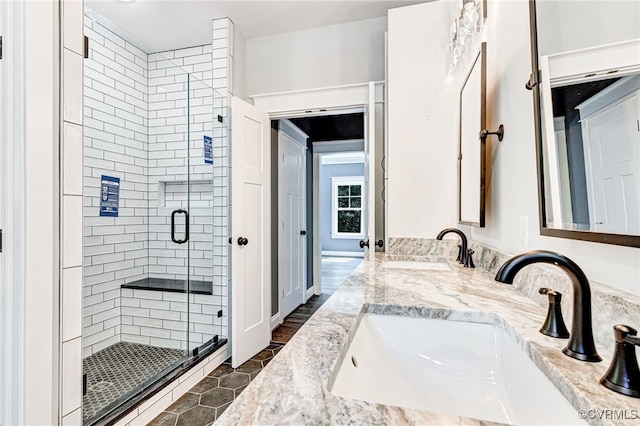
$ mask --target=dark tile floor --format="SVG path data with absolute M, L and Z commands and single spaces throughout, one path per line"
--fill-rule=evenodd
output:
M 323 258 L 323 292 L 320 296 L 314 295 L 305 304 L 300 306 L 289 315 L 280 326 L 272 332 L 272 342 L 268 347 L 234 370 L 229 359 L 191 389 L 182 397 L 153 420 L 149 425 L 156 426 L 202 426 L 211 425 L 271 360 L 275 355 L 295 334 L 310 317 L 316 312 L 335 290 L 351 273 L 361 262 L 363 258 Z
M 330 296 L 330 295 L 324 293 L 320 295 L 314 295 L 308 300 L 306 304 L 301 305 L 288 316 L 285 319 L 281 325 L 272 332 L 272 342 L 286 344 L 304 324 Z
M 186 394 L 153 420 L 149 425 L 158 426 L 204 426 L 212 424 L 220 415 L 271 360 L 275 355 L 328 298 L 327 293 L 319 296 L 314 296 L 305 304 L 299 307 L 287 317 L 281 326 L 272 332 L 272 342 L 268 347 L 234 370 L 229 359 L 196 385 Z
M 271 360 L 284 345 L 278 344 L 272 344 L 236 369 L 232 368 L 230 360 L 226 361 L 192 388 L 183 396 L 152 421 L 149 425 L 160 426 L 202 426 L 212 424 L 257 375 Z

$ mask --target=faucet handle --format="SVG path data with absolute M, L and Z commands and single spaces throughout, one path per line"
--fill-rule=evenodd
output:
M 563 319 L 561 308 L 561 304 L 562 294 L 551 289 L 543 287 L 539 289 L 539 293 L 548 296 L 549 303 L 548 308 L 547 315 L 542 326 L 539 331 L 541 333 L 548 336 L 556 338 L 568 338 L 570 334 L 567 329 Z
M 466 254 L 466 256 L 464 260 L 464 267 L 467 268 L 475 268 L 475 266 L 472 257 L 474 250 L 470 249 L 467 249 Z
M 635 346 L 640 346 L 640 338 L 637 337 L 637 330 L 629 326 L 619 324 L 614 326 L 615 345 L 615 349 L 611 363 L 608 370 L 605 375 L 601 378 L 600 383 L 609 389 L 622 394 L 633 397 L 640 398 L 640 370 L 636 356 Z
M 614 326 L 614 332 L 616 343 L 622 343 L 626 342 L 640 347 L 640 338 L 637 336 L 638 332 L 635 328 L 625 325 L 618 324 Z
M 458 249 L 458 254 L 456 260 L 457 262 L 462 263 L 463 263 L 463 258 L 462 245 L 460 244 L 457 245 Z

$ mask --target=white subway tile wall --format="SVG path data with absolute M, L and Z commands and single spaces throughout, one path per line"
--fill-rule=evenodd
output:
M 85 16 L 85 33 L 90 39 L 89 58 L 84 60 L 84 267 L 83 356 L 88 356 L 120 340 L 120 285 L 147 277 L 148 270 L 148 180 L 146 172 L 148 139 L 147 132 L 147 55 L 95 21 Z M 118 217 L 99 217 L 101 175 L 120 178 L 120 204 Z
M 220 333 L 220 326 L 213 323 L 218 319 L 217 312 L 221 307 L 216 303 L 216 296 L 190 294 L 187 302 L 187 293 L 182 293 L 145 290 L 122 289 L 122 324 L 121 337 L 123 341 L 177 349 L 193 349 L 208 341 Z
M 83 356 L 88 356 L 114 343 L 124 341 L 176 348 L 186 348 L 186 294 L 122 289 L 120 285 L 146 278 L 190 279 L 213 282 L 213 295 L 197 295 L 198 302 L 191 307 L 190 346 L 198 346 L 216 334 L 222 338 L 227 336 L 227 228 L 226 87 L 219 93 L 210 88 L 226 74 L 227 59 L 216 67 L 212 45 L 199 46 L 148 55 L 85 15 L 85 34 L 90 38 L 90 57 L 84 61 L 84 243 Z M 119 217 L 99 217 L 100 175 L 119 177 L 121 183 Z M 186 207 L 189 201 L 190 227 L 189 254 L 187 258 L 187 244 L 179 245 L 171 241 L 170 217 L 173 210 Z M 213 137 L 213 165 L 204 163 L 204 135 Z M 177 222 L 176 238 L 183 238 L 184 222 Z M 214 114 L 226 117 L 223 124 L 214 119 Z M 216 316 L 223 309 L 223 317 Z
M 212 137 L 214 93 L 210 86 L 212 77 L 211 60 L 211 46 L 199 46 L 149 55 L 148 103 L 149 131 L 148 165 L 149 177 L 149 276 L 155 278 L 171 278 L 185 280 L 188 274 L 192 280 L 211 281 L 213 261 L 213 186 L 213 166 L 204 162 L 204 136 Z M 171 212 L 179 208 L 187 209 L 188 200 L 190 208 L 189 258 L 187 258 L 187 244 L 178 245 L 171 241 Z M 181 221 L 176 228 L 176 238 L 181 239 L 184 234 L 184 216 L 178 215 Z

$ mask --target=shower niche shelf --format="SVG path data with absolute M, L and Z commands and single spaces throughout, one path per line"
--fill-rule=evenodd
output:
M 212 207 L 214 191 L 212 179 L 202 179 L 198 180 L 191 179 L 190 181 L 182 180 L 158 181 L 158 208 L 182 208 L 186 207 L 188 202 L 191 207 L 199 208 L 200 207 Z

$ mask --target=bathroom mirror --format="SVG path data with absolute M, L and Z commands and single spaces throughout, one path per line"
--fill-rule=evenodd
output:
M 459 191 L 459 223 L 481 227 L 485 227 L 485 191 L 486 145 L 485 138 L 480 138 L 480 132 L 486 128 L 486 43 L 482 43 L 479 51 L 463 84 L 460 94 L 460 130 L 458 163 Z
M 533 71 L 529 85 L 533 86 L 535 121 L 537 145 L 541 235 L 560 237 L 629 246 L 640 247 L 640 22 L 640 2 L 603 0 L 577 1 L 573 0 L 541 1 L 530 0 L 532 55 Z

